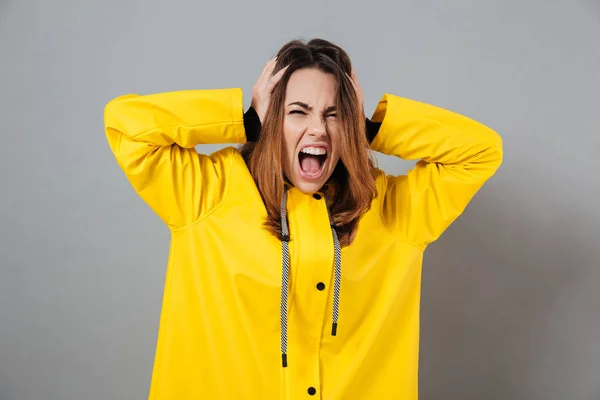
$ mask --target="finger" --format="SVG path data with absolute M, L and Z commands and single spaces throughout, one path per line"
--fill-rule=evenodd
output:
M 357 81 L 354 80 L 356 79 L 353 79 L 352 75 L 350 75 L 346 73 L 346 75 L 349 79 L 351 82 L 354 89 L 357 93 L 357 95 L 359 91 L 359 87 Z
M 356 71 L 353 66 L 351 70 L 351 78 L 357 85 L 359 84 L 358 77 L 356 73 Z
M 362 109 L 363 105 L 364 100 L 362 90 L 356 79 L 356 75 L 354 71 L 354 69 L 352 69 L 351 75 L 346 74 L 352 83 L 353 88 Z
M 270 78 L 267 88 L 268 90 L 272 90 L 275 86 L 282 78 L 286 70 L 287 70 L 289 66 L 290 65 L 286 66 L 280 70 Z
M 262 86 L 263 90 L 268 90 L 271 85 L 271 81 L 273 78 L 273 72 L 276 66 L 277 60 L 277 58 L 273 58 L 268 64 L 265 69 L 265 74 L 263 78 Z
M 265 65 L 257 82 L 259 86 L 259 87 L 264 88 L 273 69 L 277 59 L 277 57 L 275 57 L 267 62 Z
M 277 64 L 277 57 L 274 57 L 269 63 L 267 69 L 268 74 L 267 77 L 270 78 Z

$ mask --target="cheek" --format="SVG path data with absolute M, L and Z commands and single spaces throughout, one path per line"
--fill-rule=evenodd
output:
M 294 122 L 287 119 L 284 121 L 283 134 L 283 141 L 284 151 L 287 158 L 291 158 L 295 155 L 295 151 L 298 143 L 302 135 L 302 132 L 297 125 L 293 123 Z
M 341 143 L 341 133 L 337 126 L 333 125 L 329 130 L 330 139 L 335 153 L 339 155 Z
M 294 136 L 299 134 L 298 133 L 303 131 L 305 124 L 300 118 L 291 116 L 287 116 L 284 120 L 284 129 L 290 136 Z

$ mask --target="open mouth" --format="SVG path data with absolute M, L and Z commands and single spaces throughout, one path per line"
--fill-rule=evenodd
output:
M 299 152 L 298 157 L 300 174 L 307 179 L 318 179 L 322 176 L 325 169 L 324 167 L 328 157 L 327 150 L 325 147 L 315 146 L 306 146 Z

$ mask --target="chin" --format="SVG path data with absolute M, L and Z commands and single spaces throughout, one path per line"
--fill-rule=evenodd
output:
M 299 190 L 303 193 L 308 194 L 313 194 L 319 191 L 323 187 L 326 182 L 328 177 L 323 176 L 320 180 L 308 180 L 296 177 L 294 179 L 290 179 L 291 183 Z

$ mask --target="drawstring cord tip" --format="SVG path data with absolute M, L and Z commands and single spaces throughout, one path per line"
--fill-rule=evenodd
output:
M 337 330 L 337 323 L 333 323 L 332 326 L 332 336 L 336 336 Z
M 282 354 L 282 367 L 285 368 L 287 367 L 287 354 Z

